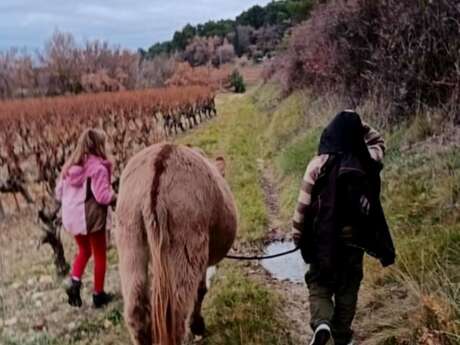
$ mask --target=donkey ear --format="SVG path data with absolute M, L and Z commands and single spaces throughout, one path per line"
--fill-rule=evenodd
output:
M 223 177 L 225 177 L 226 163 L 224 157 L 220 156 L 215 159 L 215 164 L 220 173 Z

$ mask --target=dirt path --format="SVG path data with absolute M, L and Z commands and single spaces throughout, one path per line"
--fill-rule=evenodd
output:
M 364 280 L 360 290 L 357 312 L 354 322 L 355 341 L 363 345 L 374 345 L 380 341 L 374 334 L 381 323 L 390 322 L 392 310 L 399 308 L 403 305 L 409 310 L 410 306 L 407 300 L 407 292 L 403 289 L 395 287 L 390 291 L 382 288 L 377 290 L 370 288 Z M 308 344 L 312 334 L 309 324 L 310 317 L 309 310 L 308 291 L 305 283 L 297 283 L 286 280 L 281 281 L 272 277 L 269 272 L 264 269 L 260 263 L 253 263 L 248 266 L 252 274 L 264 284 L 277 292 L 281 299 L 282 310 L 288 327 L 287 331 L 295 344 Z M 282 240 L 286 237 L 286 232 L 279 218 L 279 192 L 277 188 L 275 175 L 269 163 L 259 159 L 257 162 L 268 213 L 269 229 L 267 236 L 267 242 Z M 383 299 L 388 306 L 384 309 Z
M 288 332 L 295 344 L 307 344 L 311 335 L 311 331 L 309 327 L 309 307 L 306 283 L 297 283 L 286 280 L 280 281 L 272 277 L 259 263 L 251 265 L 258 278 L 263 280 L 264 283 L 269 286 L 278 293 L 281 299 L 282 311 L 285 317 L 284 319 L 288 328 Z M 279 218 L 279 192 L 276 185 L 274 173 L 272 169 L 267 163 L 262 160 L 258 160 L 257 163 L 261 178 L 261 184 L 263 189 L 268 212 L 269 228 L 269 232 L 267 236 L 270 241 L 282 239 L 286 236 L 282 229 L 282 223 Z
M 264 193 L 265 202 L 267 207 L 269 224 L 271 230 L 278 228 L 277 223 L 278 223 L 277 219 L 279 214 L 280 207 L 279 206 L 279 193 L 275 183 L 274 173 L 271 167 L 266 164 L 263 159 L 257 159 L 257 165 L 258 169 L 261 175 L 261 182 Z
M 264 285 L 272 288 L 281 298 L 282 311 L 284 315 L 286 323 L 288 327 L 287 331 L 294 343 L 299 344 L 307 344 L 309 343 L 312 332 L 309 326 L 310 315 L 309 310 L 308 291 L 305 283 L 297 283 L 286 280 L 281 281 L 272 277 L 268 271 L 264 269 L 260 263 L 254 263 L 248 266 L 252 272 Z M 267 236 L 267 242 L 282 240 L 286 237 L 286 232 L 279 218 L 279 192 L 276 185 L 276 179 L 273 171 L 269 163 L 260 159 L 257 162 L 261 178 L 261 183 L 264 193 L 265 202 L 267 207 L 269 224 Z M 354 325 L 357 332 L 354 339 L 361 344 L 372 345 L 376 343 L 372 338 L 375 320 L 369 317 L 369 312 L 380 314 L 385 313 L 385 310 L 379 310 L 381 305 L 376 305 L 376 299 L 367 286 L 363 284 L 360 291 L 360 298 Z M 387 301 L 391 298 L 383 291 L 379 292 L 386 297 L 384 297 Z M 383 315 L 382 319 L 388 319 L 388 316 Z M 397 299 L 396 304 L 402 300 Z

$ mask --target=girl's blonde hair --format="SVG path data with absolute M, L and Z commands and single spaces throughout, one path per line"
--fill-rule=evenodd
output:
M 104 131 L 97 129 L 93 128 L 89 128 L 84 131 L 80 136 L 73 152 L 68 159 L 63 167 L 62 174 L 66 175 L 70 167 L 76 165 L 82 166 L 86 161 L 89 155 L 93 155 L 99 157 L 103 159 L 107 159 L 106 139 L 107 137 Z

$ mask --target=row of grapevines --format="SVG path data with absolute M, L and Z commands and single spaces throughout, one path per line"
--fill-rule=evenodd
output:
M 120 168 L 135 151 L 162 139 L 164 136 L 174 134 L 196 125 L 205 118 L 215 115 L 214 96 L 210 89 L 199 87 L 189 87 L 171 88 L 86 95 L 69 97 L 62 97 L 16 101 L 0 102 L 0 166 L 3 170 L 0 176 L 0 191 L 21 192 L 19 186 L 31 181 L 44 183 L 53 189 L 55 179 L 66 158 L 73 148 L 79 135 L 87 127 L 98 127 L 104 129 L 108 135 L 116 167 Z
M 142 148 L 197 125 L 206 119 L 216 115 L 213 91 L 207 87 L 171 87 L 160 89 L 93 94 L 76 96 L 6 101 L 0 103 L 0 193 L 19 193 L 29 202 L 37 205 L 42 227 L 45 232 L 43 243 L 49 243 L 54 249 L 56 266 L 62 275 L 67 269 L 63 249 L 59 237 L 60 220 L 58 214 L 59 206 L 54 203 L 53 193 L 56 181 L 64 162 L 72 151 L 82 131 L 90 127 L 102 128 L 108 134 L 108 144 L 114 164 L 114 186 L 116 190 L 121 171 L 130 156 Z

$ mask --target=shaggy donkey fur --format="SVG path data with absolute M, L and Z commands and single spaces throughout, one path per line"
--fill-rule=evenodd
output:
M 187 323 L 191 316 L 191 329 L 194 334 L 204 333 L 204 323 L 201 314 L 201 304 L 206 292 L 205 276 L 207 267 L 221 261 L 229 250 L 235 238 L 237 227 L 237 212 L 232 194 L 223 176 L 224 160 L 220 156 L 217 167 L 197 151 L 187 147 L 170 144 L 157 144 L 142 151 L 130 160 L 122 175 L 116 213 L 117 217 L 116 238 L 119 255 L 119 265 L 124 303 L 124 314 L 134 345 L 180 345 L 187 332 Z

